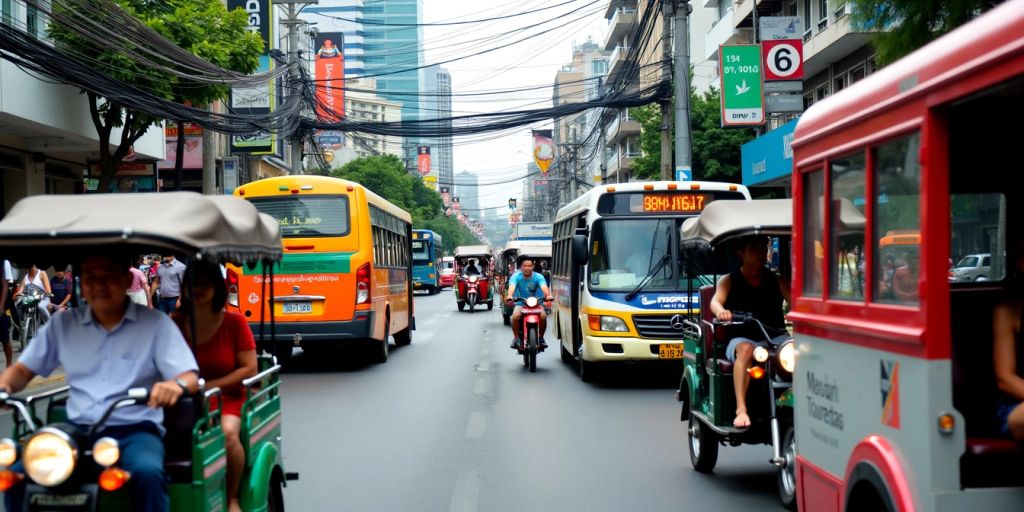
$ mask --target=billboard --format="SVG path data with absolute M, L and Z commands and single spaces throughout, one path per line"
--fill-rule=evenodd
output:
M 430 147 L 428 146 L 417 146 L 417 168 L 419 173 L 424 176 L 430 173 L 431 168 Z
M 202 155 L 203 151 L 203 129 L 191 123 L 184 123 L 185 138 L 183 162 L 183 169 L 203 169 Z M 157 163 L 157 168 L 161 170 L 166 169 L 174 169 L 176 164 L 178 136 L 178 128 L 176 123 L 170 122 L 165 127 L 166 159 Z
M 552 139 L 552 130 L 533 130 L 533 154 L 535 161 L 542 173 L 546 175 L 549 168 L 553 162 L 555 157 L 555 146 Z
M 259 34 L 265 47 L 259 58 L 259 66 L 255 72 L 260 73 L 272 70 L 274 63 L 270 56 L 274 36 L 271 4 L 270 0 L 227 0 L 227 10 L 243 9 L 248 15 L 248 30 Z M 230 104 L 233 113 L 245 115 L 269 114 L 275 107 L 275 88 L 272 80 L 258 86 L 233 88 L 231 92 Z M 257 132 L 250 134 L 232 136 L 231 152 L 259 154 L 272 154 L 275 148 L 276 138 L 274 134 L 267 132 Z
M 518 223 L 516 230 L 516 239 L 521 240 L 548 240 L 552 238 L 553 229 L 551 223 Z
M 318 33 L 314 39 L 315 55 L 315 72 L 317 105 L 316 109 L 318 118 L 323 121 L 336 122 L 344 119 L 344 57 L 342 52 L 343 44 L 343 34 L 339 32 Z

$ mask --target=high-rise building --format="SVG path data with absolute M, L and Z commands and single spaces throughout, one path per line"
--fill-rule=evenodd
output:
M 346 77 L 357 77 L 367 74 L 363 62 L 364 43 L 364 34 L 362 20 L 362 12 L 364 0 L 320 0 L 318 4 L 304 8 L 300 14 L 300 18 L 310 23 L 321 33 L 341 32 L 343 36 L 342 53 L 344 57 L 344 69 Z
M 420 96 L 422 89 L 420 82 L 420 67 L 423 61 L 422 0 L 388 0 L 382 1 L 362 2 L 363 30 L 365 34 L 364 61 L 367 76 L 376 78 L 379 96 L 403 103 L 402 116 L 403 121 L 420 119 Z
M 438 65 L 433 65 L 423 69 L 423 77 L 424 95 L 422 99 L 422 116 L 427 119 L 434 118 L 439 120 L 433 125 L 439 132 L 438 137 L 424 138 L 420 139 L 420 144 L 430 146 L 431 150 L 431 173 L 437 177 L 439 186 L 451 187 L 453 183 L 453 167 L 451 130 L 452 124 L 450 118 L 452 114 L 451 93 L 451 77 L 448 70 Z
M 459 198 L 461 209 L 468 217 L 475 218 L 479 218 L 480 210 L 479 202 L 478 179 L 476 175 L 468 171 L 464 171 L 454 176 L 455 191 L 454 196 Z
M 554 170 L 549 171 L 560 181 L 554 181 L 549 189 L 551 208 L 566 203 L 577 196 L 582 181 L 590 181 L 590 177 L 601 174 L 601 166 L 604 162 L 604 153 L 600 133 L 601 111 L 595 109 L 563 117 L 555 118 L 552 139 L 559 151 Z M 552 99 L 553 107 L 568 103 L 578 103 L 595 99 L 601 94 L 602 79 L 607 71 L 609 52 L 603 49 L 596 43 L 588 39 L 585 43 L 575 46 L 571 63 L 565 65 L 556 73 Z

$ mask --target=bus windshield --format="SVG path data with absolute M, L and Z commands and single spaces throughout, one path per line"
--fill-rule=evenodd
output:
M 629 291 L 641 283 L 651 271 L 658 269 L 643 289 L 647 290 L 675 290 L 679 284 L 675 273 L 677 265 L 671 263 L 659 265 L 663 258 L 672 257 L 672 242 L 680 221 L 676 219 L 614 219 L 594 223 L 588 281 L 592 290 L 601 291 Z
M 413 260 L 415 264 L 426 264 L 430 259 L 428 242 L 421 240 L 412 240 L 412 250 Z
M 343 195 L 329 196 L 298 196 L 254 197 L 249 200 L 261 212 L 274 217 L 279 224 L 282 238 L 344 236 L 349 233 L 349 204 L 348 197 Z

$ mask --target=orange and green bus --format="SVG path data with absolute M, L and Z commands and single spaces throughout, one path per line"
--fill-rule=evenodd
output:
M 273 342 L 280 361 L 290 360 L 293 347 L 301 347 L 306 353 L 317 353 L 347 346 L 368 351 L 375 362 L 386 362 L 389 352 L 389 336 L 393 336 L 397 346 L 411 343 L 411 331 L 414 327 L 411 246 L 411 218 L 409 214 L 358 183 L 329 177 L 299 175 L 270 178 L 250 183 L 236 189 L 235 194 L 252 202 L 258 210 L 275 218 L 281 229 L 284 256 L 273 272 L 273 306 L 277 318 Z M 268 304 L 269 286 L 263 283 L 260 268 L 232 267 L 228 269 L 229 302 L 248 318 L 254 328 L 260 324 L 260 303 Z

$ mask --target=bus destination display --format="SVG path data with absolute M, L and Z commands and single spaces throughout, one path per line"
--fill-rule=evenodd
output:
M 700 213 L 704 208 L 708 198 L 706 194 L 678 193 L 639 193 L 630 195 L 630 212 L 635 213 Z

